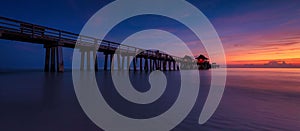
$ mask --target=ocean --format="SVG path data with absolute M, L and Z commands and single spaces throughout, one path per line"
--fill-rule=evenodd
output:
M 200 73 L 199 95 L 194 106 L 188 116 L 178 125 L 172 130 L 177 131 L 190 131 L 207 130 L 211 131 L 238 130 L 273 130 L 295 131 L 300 130 L 300 69 L 296 68 L 227 68 L 227 80 L 225 90 L 221 102 L 213 116 L 203 125 L 198 124 L 199 116 L 208 93 L 211 77 L 211 71 L 201 71 L 191 70 L 190 73 Z M 84 130 L 95 131 L 102 130 L 88 118 L 81 107 L 77 99 L 74 89 L 72 79 L 72 72 L 68 71 L 64 73 L 45 73 L 41 71 L 9 71 L 0 73 L 0 131 L 38 130 L 49 131 Z M 99 88 L 110 107 L 122 115 L 137 119 L 145 119 L 160 115 L 167 111 L 174 103 L 180 90 L 180 71 L 168 71 L 164 72 L 167 79 L 167 86 L 165 91 L 159 99 L 155 102 L 147 105 L 135 104 L 129 102 L 119 95 L 115 89 L 111 79 L 111 74 L 107 71 L 100 71 L 95 74 Z M 137 91 L 142 92 L 149 90 L 150 86 L 148 79 L 150 73 L 142 72 L 130 72 L 129 74 L 131 83 Z M 117 122 L 114 126 L 118 126 Z

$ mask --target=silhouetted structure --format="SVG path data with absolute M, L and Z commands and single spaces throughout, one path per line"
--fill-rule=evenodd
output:
M 196 69 L 196 63 L 193 58 L 194 57 L 188 56 L 187 55 L 183 57 L 183 62 L 181 62 L 181 69 L 189 70 L 190 69 Z
M 211 66 L 211 68 L 220 68 L 220 65 L 215 64 L 217 63 L 212 63 Z
M 131 70 L 132 65 L 134 71 L 138 70 L 137 65 L 139 60 L 139 70 L 151 71 L 152 70 L 168 70 L 191 69 L 197 69 L 196 62 L 193 58 L 187 56 L 182 58 L 164 53 L 158 50 L 147 50 L 135 47 L 109 41 L 81 35 L 69 32 L 29 23 L 7 18 L 0 16 L 0 39 L 2 39 L 18 41 L 35 43 L 44 45 L 45 51 L 45 64 L 44 71 L 47 72 L 51 71 L 52 72 L 63 72 L 64 70 L 63 52 L 62 47 L 71 48 L 75 48 L 75 45 L 80 46 L 81 57 L 81 61 L 80 70 L 89 70 L 93 69 L 98 72 L 98 63 L 97 52 L 103 52 L 104 56 L 104 70 L 108 70 L 108 63 L 110 63 L 110 70 L 115 69 L 114 60 L 113 56 L 116 55 L 117 62 L 117 66 L 116 66 L 118 70 L 124 70 L 125 68 L 124 61 L 127 60 L 126 68 Z M 132 59 L 132 63 L 129 63 L 131 57 Z M 198 69 L 207 69 L 201 66 L 202 67 Z
M 203 55 L 200 55 L 194 59 L 197 59 L 197 65 L 199 70 L 206 70 L 211 68 L 211 64 L 209 63 L 209 59 Z

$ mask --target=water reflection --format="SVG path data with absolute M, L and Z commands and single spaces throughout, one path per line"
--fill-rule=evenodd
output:
M 218 109 L 210 120 L 205 125 L 199 125 L 198 120 L 203 104 L 206 99 L 208 93 L 210 81 L 210 71 L 200 71 L 200 83 L 199 96 L 195 105 L 188 117 L 173 130 L 274 130 L 300 130 L 300 97 L 299 93 L 300 81 L 300 69 L 228 69 L 228 74 L 226 87 L 223 98 Z M 0 102 L 1 106 L 0 111 L 0 130 L 100 130 L 97 126 L 90 121 L 84 113 L 78 102 L 74 92 L 71 72 L 59 73 L 27 72 L 11 73 L 0 73 Z M 141 116 L 148 117 L 161 113 L 172 105 L 178 94 L 178 73 L 174 72 L 165 72 L 168 81 L 167 94 L 155 105 L 142 107 L 136 106 L 128 106 L 125 100 L 116 93 L 111 82 L 110 73 L 102 71 L 95 74 L 100 90 L 104 92 L 107 101 L 117 110 L 126 115 L 137 117 Z M 143 72 L 130 73 L 131 81 L 136 89 L 141 92 L 149 90 L 148 75 Z

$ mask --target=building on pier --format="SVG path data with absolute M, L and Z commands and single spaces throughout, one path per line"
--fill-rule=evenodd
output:
M 210 63 L 208 58 L 201 54 L 199 56 L 195 58 L 197 61 L 197 65 L 199 70 L 206 70 L 211 68 L 212 67 Z

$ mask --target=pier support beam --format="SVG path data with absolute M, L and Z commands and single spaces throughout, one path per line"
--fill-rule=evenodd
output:
M 149 58 L 145 57 L 145 62 L 144 67 L 145 71 L 148 71 L 148 59 Z
M 154 70 L 153 69 L 152 59 L 149 59 L 150 63 L 150 71 Z
M 87 71 L 91 71 L 92 67 L 93 69 L 97 69 L 95 67 L 96 62 L 94 57 L 95 57 L 93 53 L 92 55 L 93 55 L 92 58 L 93 58 L 91 62 L 91 52 L 92 54 L 93 52 L 87 49 L 83 49 L 79 52 L 81 52 L 81 62 L 80 69 L 81 71 L 85 70 Z M 86 66 L 85 64 L 86 62 Z
M 113 54 L 110 54 L 110 69 L 111 71 L 114 70 L 114 63 L 113 58 Z
M 119 70 L 121 70 L 121 65 L 120 58 L 120 54 L 118 52 L 117 57 L 118 69 Z
M 127 54 L 127 70 L 130 70 L 130 64 L 131 66 L 130 61 L 130 55 Z
M 158 67 L 157 70 L 161 70 L 161 62 L 158 58 L 157 63 Z
M 121 65 L 122 69 L 123 71 L 124 69 L 125 57 L 126 56 L 122 55 L 122 67 Z
M 167 64 L 166 60 L 163 60 L 163 70 L 166 71 L 167 70 L 166 67 L 167 69 L 166 65 L 167 67 L 166 63 Z
M 57 66 L 57 71 L 60 72 L 64 72 L 64 68 L 63 53 L 62 48 L 63 47 L 59 46 L 57 47 L 56 48 L 56 56 L 57 64 L 56 62 Z
M 157 68 L 156 63 L 156 59 L 153 59 L 153 70 L 156 70 Z
M 162 70 L 163 66 L 163 60 L 160 60 L 159 65 L 160 63 L 159 70 Z
M 136 66 L 136 62 L 137 60 L 135 56 L 133 59 L 133 63 L 134 71 L 137 71 Z
M 93 53 L 95 54 L 93 55 L 95 63 L 94 66 L 95 71 L 98 72 L 99 68 L 98 70 L 98 60 L 97 53 Z
M 51 72 L 55 72 L 55 50 L 56 52 L 55 47 L 51 47 L 51 65 L 50 70 Z
M 156 59 L 155 58 L 154 63 L 156 70 L 160 70 L 159 69 L 158 66 L 159 68 L 158 64 L 158 60 Z
M 175 72 L 176 68 L 176 61 L 173 61 L 173 69 Z
M 56 46 L 44 45 L 45 51 L 46 49 L 45 54 L 45 59 L 44 72 L 49 72 L 49 71 L 53 72 L 57 71 L 58 72 L 64 72 L 64 68 L 63 55 L 62 47 L 60 46 Z
M 108 54 L 106 53 L 104 53 L 105 58 L 104 65 L 104 70 L 107 70 L 108 62 Z
M 171 63 L 172 63 L 169 59 L 168 63 L 168 67 L 169 71 L 173 70 L 171 68 Z
M 81 61 L 80 70 L 83 71 L 84 69 L 85 55 L 86 52 L 82 51 L 81 52 Z
M 45 55 L 45 63 L 44 72 L 49 72 L 49 68 L 50 54 L 50 48 L 49 47 L 45 47 L 46 50 Z
M 143 69 L 143 59 L 142 61 L 143 58 L 141 56 L 139 62 L 140 60 L 140 71 L 144 70 Z
M 87 71 L 90 71 L 91 69 L 91 60 L 90 62 L 91 56 L 90 58 L 91 52 L 89 51 L 86 52 L 87 58 Z
M 155 70 L 156 68 L 154 63 L 155 61 L 155 59 L 153 59 L 152 62 L 152 70 Z

